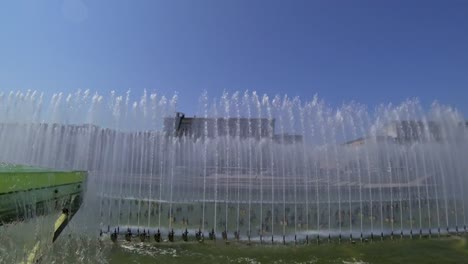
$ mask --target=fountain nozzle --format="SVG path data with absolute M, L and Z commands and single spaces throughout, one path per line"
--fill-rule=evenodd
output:
M 234 233 L 236 240 L 240 240 L 240 232 L 239 231 L 235 231 Z
M 132 233 L 130 229 L 131 228 L 128 228 L 127 233 L 125 235 L 125 239 L 130 242 L 132 237 Z
M 211 231 L 209 234 L 209 239 L 212 240 L 216 240 L 216 237 L 215 232 L 213 227 Z
M 200 228 L 198 232 L 196 232 L 196 239 L 197 241 L 201 241 L 201 237 L 202 233 Z
M 141 243 L 142 242 L 144 242 L 146 238 L 147 234 L 146 236 L 146 230 L 144 229 L 143 233 L 142 233 L 139 235 Z
M 224 241 L 225 240 L 226 242 L 227 238 L 227 232 L 225 229 L 222 233 L 222 237 Z
M 182 237 L 183 241 L 187 242 L 188 240 L 188 232 L 187 227 L 183 233 L 182 232 Z
M 118 235 L 117 234 L 116 230 L 113 230 L 115 231 L 111 234 L 110 239 L 111 237 L 111 241 L 115 243 L 117 240 Z
M 174 242 L 174 230 L 173 229 L 169 232 L 168 236 L 168 240 L 171 242 Z
M 161 242 L 161 234 L 159 229 L 158 229 L 154 236 L 156 242 L 159 242 L 157 243 Z

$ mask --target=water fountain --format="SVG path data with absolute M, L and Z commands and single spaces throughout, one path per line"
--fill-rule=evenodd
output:
M 5 93 L 0 95 L 0 161 L 61 169 L 89 171 L 87 206 L 83 208 L 90 217 L 88 225 L 115 239 L 138 236 L 142 240 L 185 240 L 196 236 L 198 240 L 239 240 L 276 243 L 321 242 L 337 238 L 363 241 L 367 238 L 424 235 L 466 231 L 466 197 L 465 193 L 467 164 L 464 160 L 468 149 L 468 130 L 463 116 L 452 108 L 435 103 L 426 112 L 417 100 L 408 100 L 396 106 L 382 105 L 374 112 L 354 102 L 334 109 L 316 97 L 309 102 L 297 98 L 260 96 L 254 92 L 223 94 L 219 101 L 202 94 L 196 119 L 177 113 L 177 95 L 169 97 L 145 93 L 134 103 L 128 93 L 122 97 L 114 93 L 106 97 L 86 91 L 53 95 L 49 101 L 37 91 Z

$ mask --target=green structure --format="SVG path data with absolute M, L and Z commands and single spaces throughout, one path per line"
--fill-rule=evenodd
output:
M 11 222 L 24 220 L 37 216 L 66 209 L 72 213 L 76 212 L 81 204 L 83 192 L 85 188 L 85 183 L 87 176 L 87 172 L 81 171 L 59 171 L 50 169 L 4 163 L 0 163 L 0 225 Z

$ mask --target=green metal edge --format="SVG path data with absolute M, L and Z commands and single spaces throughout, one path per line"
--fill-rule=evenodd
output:
M 10 193 L 35 189 L 45 188 L 57 185 L 62 185 L 83 182 L 86 180 L 87 175 L 87 171 L 72 171 L 68 172 L 60 171 L 55 172 L 51 171 L 23 172 L 0 172 L 0 195 Z

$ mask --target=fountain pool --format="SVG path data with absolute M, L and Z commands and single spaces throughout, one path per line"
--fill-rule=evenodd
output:
M 189 117 L 177 112 L 177 95 L 170 97 L 144 92 L 137 101 L 128 94 L 104 96 L 85 91 L 68 94 L 55 94 L 50 99 L 35 91 L 0 94 L 0 161 L 71 170 L 85 170 L 89 172 L 88 186 L 80 220 L 92 234 L 121 239 L 155 241 L 158 234 L 166 241 L 174 231 L 174 240 L 183 241 L 185 231 L 190 240 L 247 241 L 260 244 L 303 244 L 332 240 L 373 240 L 388 237 L 438 236 L 466 231 L 466 204 L 468 132 L 465 118 L 456 109 L 436 103 L 426 109 L 416 100 L 407 100 L 398 105 L 382 105 L 371 111 L 362 105 L 351 103 L 333 108 L 317 97 L 307 102 L 299 98 L 261 96 L 254 92 L 224 94 L 218 99 L 200 95 L 196 117 Z

